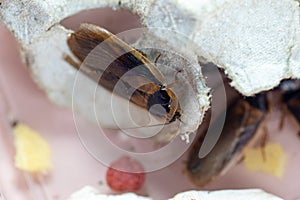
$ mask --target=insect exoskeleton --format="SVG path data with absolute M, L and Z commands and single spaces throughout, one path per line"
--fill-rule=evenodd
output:
M 201 137 L 194 143 L 189 154 L 188 160 L 186 168 L 186 172 L 190 179 L 198 186 L 203 186 L 225 173 L 242 158 L 243 152 L 246 147 L 252 145 L 259 138 L 262 133 L 261 129 L 264 125 L 264 120 L 268 110 L 268 106 L 266 96 L 265 94 L 260 94 L 255 97 L 240 98 L 230 105 L 226 113 L 226 120 L 219 140 L 209 154 L 206 157 L 199 159 L 199 150 L 203 142 L 203 139 L 208 129 L 204 128 L 202 133 L 198 133 Z M 216 120 L 212 126 L 219 126 L 219 120 Z
M 275 107 L 279 107 L 281 111 L 281 119 L 279 120 L 278 129 L 282 129 L 285 115 L 295 123 L 299 131 L 300 123 L 300 79 L 294 80 L 284 80 L 278 87 L 271 91 L 265 92 L 258 94 L 254 97 L 240 97 L 228 107 L 226 114 L 226 119 L 225 124 L 218 142 L 207 156 L 203 158 L 199 158 L 199 150 L 203 142 L 204 137 L 208 127 L 204 127 L 198 134 L 200 135 L 199 139 L 194 143 L 189 155 L 186 167 L 186 173 L 195 184 L 199 186 L 203 186 L 219 177 L 223 175 L 234 165 L 241 159 L 246 148 L 254 144 L 261 138 L 263 146 L 265 145 L 268 132 L 265 124 L 268 117 L 274 108 Z M 214 123 L 213 126 L 218 126 L 218 123 Z
M 76 68 L 85 74 L 100 85 L 110 91 L 138 106 L 149 111 L 154 116 L 160 120 L 164 124 L 168 124 L 180 119 L 182 112 L 177 96 L 172 90 L 166 86 L 166 80 L 164 76 L 157 66 L 146 57 L 144 53 L 133 48 L 108 31 L 100 27 L 90 24 L 81 24 L 79 30 L 71 34 L 67 42 L 72 52 L 79 60 L 81 64 L 75 64 L 71 57 L 67 55 L 66 60 Z M 116 85 L 121 83 L 121 88 L 115 89 Z

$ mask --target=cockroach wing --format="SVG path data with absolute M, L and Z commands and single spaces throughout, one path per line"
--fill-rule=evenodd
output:
M 94 25 L 88 24 L 82 24 L 79 29 L 79 30 L 72 34 L 68 40 L 68 44 L 71 50 L 78 59 L 84 64 L 80 66 L 80 70 L 85 73 L 100 84 L 107 89 L 112 91 L 117 83 L 120 81 L 127 87 L 132 87 L 135 89 L 134 85 L 142 85 L 144 80 L 145 84 L 151 82 L 160 85 L 165 85 L 165 78 L 159 69 L 147 58 L 141 53 L 130 46 L 106 30 Z
M 265 118 L 268 106 L 265 94 L 261 94 L 254 97 L 249 97 L 245 99 L 240 99 L 238 100 L 228 108 L 224 127 L 221 135 L 217 143 L 210 153 L 206 157 L 199 159 L 198 154 L 203 141 L 204 133 L 196 142 L 190 152 L 187 164 L 187 174 L 192 181 L 197 185 L 201 187 L 214 180 L 225 173 L 232 166 L 240 160 L 246 147 L 252 145 L 262 133 L 261 128 Z M 219 126 L 218 118 L 212 126 Z M 206 132 L 209 127 L 204 127 L 202 131 Z

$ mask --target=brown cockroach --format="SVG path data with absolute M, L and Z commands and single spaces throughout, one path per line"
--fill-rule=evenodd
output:
M 190 150 L 186 167 L 186 173 L 193 183 L 201 187 L 223 175 L 227 172 L 230 167 L 238 163 L 242 159 L 244 149 L 248 146 L 252 145 L 264 134 L 266 134 L 265 125 L 266 116 L 270 110 L 270 103 L 267 98 L 268 93 L 261 93 L 254 97 L 240 98 L 230 105 L 227 111 L 225 124 L 220 137 L 217 143 L 210 153 L 205 157 L 200 159 L 198 155 L 199 150 L 202 144 L 208 127 L 201 129 L 200 137 L 195 142 Z M 300 131 L 300 80 L 286 80 L 273 90 L 281 96 L 280 104 L 287 108 L 283 112 L 283 117 L 287 111 L 289 115 L 293 120 Z M 219 126 L 216 122 L 214 125 Z M 282 125 L 277 126 L 281 127 Z
M 220 137 L 214 148 L 212 150 L 207 156 L 201 159 L 198 157 L 198 153 L 203 141 L 205 134 L 199 133 L 197 134 L 202 134 L 200 138 L 193 144 L 189 154 L 186 171 L 190 179 L 198 186 L 203 186 L 217 178 L 219 176 L 225 173 L 230 167 L 238 162 L 242 158 L 244 147 L 250 145 L 254 140 L 252 139 L 260 135 L 258 131 L 262 125 L 267 112 L 267 103 L 265 94 L 262 94 L 256 97 L 242 98 L 232 103 L 227 110 L 225 123 Z M 217 119 L 213 126 L 219 126 Z M 206 132 L 207 128 L 202 130 Z
M 180 119 L 182 112 L 176 94 L 168 87 L 165 77 L 156 65 L 147 58 L 145 54 L 140 51 L 135 49 L 121 40 L 117 37 L 103 28 L 90 24 L 85 23 L 80 26 L 79 30 L 71 34 L 67 42 L 69 47 L 74 55 L 78 58 L 81 63 L 77 64 L 69 55 L 65 59 L 76 68 L 85 74 L 100 85 L 110 91 L 115 93 L 141 108 L 146 109 L 153 115 L 163 121 L 167 124 Z M 159 109 L 152 108 L 153 105 L 159 105 Z M 121 88 L 115 88 L 116 84 L 120 84 Z

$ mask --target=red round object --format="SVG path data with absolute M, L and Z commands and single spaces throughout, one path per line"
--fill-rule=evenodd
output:
M 120 192 L 133 192 L 139 190 L 142 186 L 145 180 L 145 175 L 142 165 L 138 162 L 128 157 L 121 157 L 121 158 L 117 160 L 112 163 L 111 164 L 106 173 L 106 181 L 109 187 L 113 190 Z

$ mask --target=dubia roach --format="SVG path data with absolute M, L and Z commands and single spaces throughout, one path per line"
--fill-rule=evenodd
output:
M 152 62 L 140 51 L 133 48 L 108 31 L 100 27 L 90 24 L 81 24 L 79 30 L 71 34 L 67 42 L 69 47 L 73 53 L 83 64 L 81 65 L 76 65 L 69 55 L 66 59 L 77 69 L 81 71 L 108 90 L 128 100 L 134 104 L 148 110 L 152 114 L 166 123 L 170 123 L 181 118 L 182 112 L 176 95 L 168 86 L 164 76 L 156 65 Z M 152 105 L 159 105 L 158 109 L 153 109 Z M 115 88 L 117 84 L 122 86 Z

